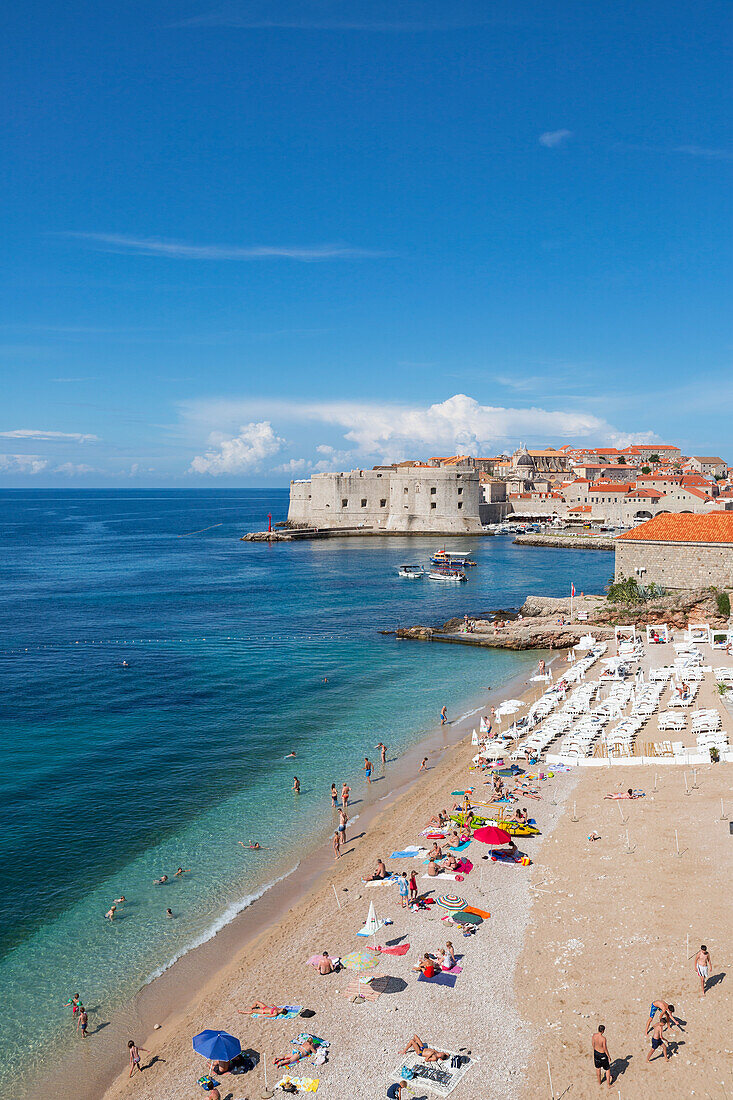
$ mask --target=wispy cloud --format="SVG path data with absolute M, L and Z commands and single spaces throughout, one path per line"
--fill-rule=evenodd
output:
M 0 431 L 0 437 L 15 439 L 32 439 L 38 441 L 67 442 L 85 443 L 98 441 L 99 437 L 95 435 L 86 433 L 71 433 L 33 429 L 16 429 L 7 431 Z
M 284 259 L 306 262 L 388 257 L 394 254 L 387 251 L 356 247 L 343 243 L 329 243 L 310 246 L 288 246 L 272 245 L 240 246 L 197 244 L 153 238 L 141 238 L 119 234 L 83 232 L 68 232 L 60 235 L 82 241 L 108 252 L 188 260 L 221 261 L 245 261 L 275 259 Z
M 693 157 L 727 160 L 733 159 L 733 150 L 698 146 L 699 145 L 682 145 L 674 148 L 672 152 Z
M 97 381 L 97 379 L 93 377 L 61 377 L 49 379 L 51 382 L 57 384 L 84 383 L 86 382 Z
M 545 132 L 540 135 L 538 140 L 540 144 L 548 148 L 554 148 L 561 145 L 569 140 L 572 136 L 573 132 L 567 129 L 560 129 L 558 130 Z
M 248 0 L 244 3 L 226 3 L 222 8 L 176 22 L 175 27 L 230 27 L 245 30 L 263 30 L 340 31 L 390 33 L 438 31 L 467 29 L 506 21 L 504 16 L 478 15 L 466 0 L 455 0 L 448 12 L 443 4 L 424 0 L 418 6 L 411 0 L 338 0 L 282 0 L 274 5 L 271 0 Z
M 70 477 L 87 475 L 100 472 L 93 467 L 82 463 L 78 463 L 66 462 L 54 468 L 53 473 L 59 474 Z

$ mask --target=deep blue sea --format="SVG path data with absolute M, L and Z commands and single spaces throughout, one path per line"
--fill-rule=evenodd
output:
M 70 1020 L 62 1005 L 74 991 L 106 1014 L 193 944 L 209 937 L 281 871 L 304 836 L 317 842 L 331 831 L 330 782 L 348 779 L 359 792 L 362 760 L 380 738 L 398 751 L 432 730 L 444 702 L 453 713 L 484 690 L 531 666 L 533 655 L 402 643 L 378 633 L 400 624 L 437 623 L 455 614 L 518 606 L 528 592 L 566 596 L 572 579 L 578 590 L 599 591 L 612 569 L 611 554 L 515 547 L 509 537 L 447 540 L 447 549 L 471 549 L 479 563 L 464 586 L 398 579 L 399 564 L 426 560 L 437 539 L 388 537 L 270 545 L 243 543 L 237 537 L 287 513 L 287 489 L 207 491 L 5 491 L 0 494 L 0 715 L 2 738 L 0 861 L 0 1092 L 5 1095 L 19 1062 L 30 1068 L 52 1055 Z M 254 837 L 274 848 L 253 858 L 236 844 Z M 296 767 L 283 756 L 294 749 L 303 792 L 297 800 L 289 790 Z M 191 874 L 158 888 L 152 880 L 183 865 Z M 123 893 L 127 900 L 114 924 L 102 919 L 111 902 Z M 161 919 L 169 905 L 177 919 Z

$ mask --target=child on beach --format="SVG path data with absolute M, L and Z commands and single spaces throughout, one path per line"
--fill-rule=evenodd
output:
M 408 884 L 409 888 L 409 901 L 412 902 L 416 901 L 418 896 L 418 889 L 416 875 L 416 870 L 411 870 Z
M 64 1003 L 64 1007 L 71 1007 L 72 1011 L 72 1016 L 75 1017 L 79 1011 L 80 1003 L 80 993 L 75 993 L 71 999 Z
M 335 783 L 332 783 L 331 788 L 331 793 L 332 805 L 335 809 L 338 805 L 338 794 L 337 789 Z
M 408 902 L 408 893 L 409 889 L 407 875 L 405 871 L 399 873 L 398 881 L 399 891 L 401 902 L 401 907 L 406 909 Z
M 140 1072 L 142 1072 L 141 1060 L 141 1052 L 149 1052 L 144 1048 L 138 1048 L 134 1041 L 130 1040 L 128 1043 L 130 1063 L 130 1070 L 129 1075 L 131 1078 L 136 1068 Z
M 80 1004 L 79 1007 L 77 1023 L 77 1032 L 80 1032 L 83 1039 L 87 1037 L 88 1016 L 84 1006 Z

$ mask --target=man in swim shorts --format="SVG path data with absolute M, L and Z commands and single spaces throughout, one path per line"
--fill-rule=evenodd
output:
M 435 1050 L 429 1047 L 415 1034 L 403 1050 L 399 1051 L 402 1056 L 411 1050 L 428 1062 L 433 1062 L 447 1059 L 450 1056 L 446 1053 Z
M 672 1015 L 675 1010 L 675 1006 L 660 999 L 652 1002 L 646 1027 L 645 1034 L 648 1034 L 653 1025 L 655 1016 L 658 1011 L 661 1015 L 661 1018 L 666 1025 L 671 1027 L 676 1026 L 680 1026 L 679 1021 Z
M 701 990 L 703 997 L 705 994 L 705 987 L 711 971 L 711 957 L 706 945 L 702 945 L 695 958 L 694 963 L 696 970 L 701 982 Z
M 663 1031 L 665 1024 L 665 1018 L 660 1014 L 659 1018 L 654 1021 L 652 1027 L 651 1048 L 645 1061 L 650 1062 L 656 1050 L 660 1047 L 662 1048 L 665 1060 L 669 1060 L 668 1051 L 668 1046 L 663 1036 Z
M 603 1080 L 602 1076 L 605 1072 L 607 1085 L 610 1088 L 613 1082 L 610 1066 L 610 1057 L 605 1036 L 605 1025 L 600 1024 L 592 1037 L 592 1045 L 594 1064 L 596 1071 L 598 1084 L 601 1085 Z
M 368 785 L 371 785 L 372 764 L 368 757 L 365 757 L 364 763 L 364 767 L 366 778 Z

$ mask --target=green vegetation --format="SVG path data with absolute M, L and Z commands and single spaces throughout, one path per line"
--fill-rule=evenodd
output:
M 719 592 L 716 596 L 716 601 L 718 613 L 725 619 L 729 619 L 731 611 L 730 597 L 727 592 Z
M 642 474 L 647 475 L 651 473 L 651 467 L 644 465 L 641 470 Z
M 649 460 L 648 461 L 652 463 L 659 463 L 660 461 L 660 456 L 656 453 L 654 453 L 649 456 Z
M 640 586 L 635 578 L 623 578 L 617 582 L 610 580 L 607 587 L 607 598 L 610 603 L 616 603 L 629 606 L 645 602 L 652 599 L 659 598 L 665 595 L 665 590 L 657 585 Z
M 626 465 L 626 459 L 624 455 L 618 457 L 617 464 Z

